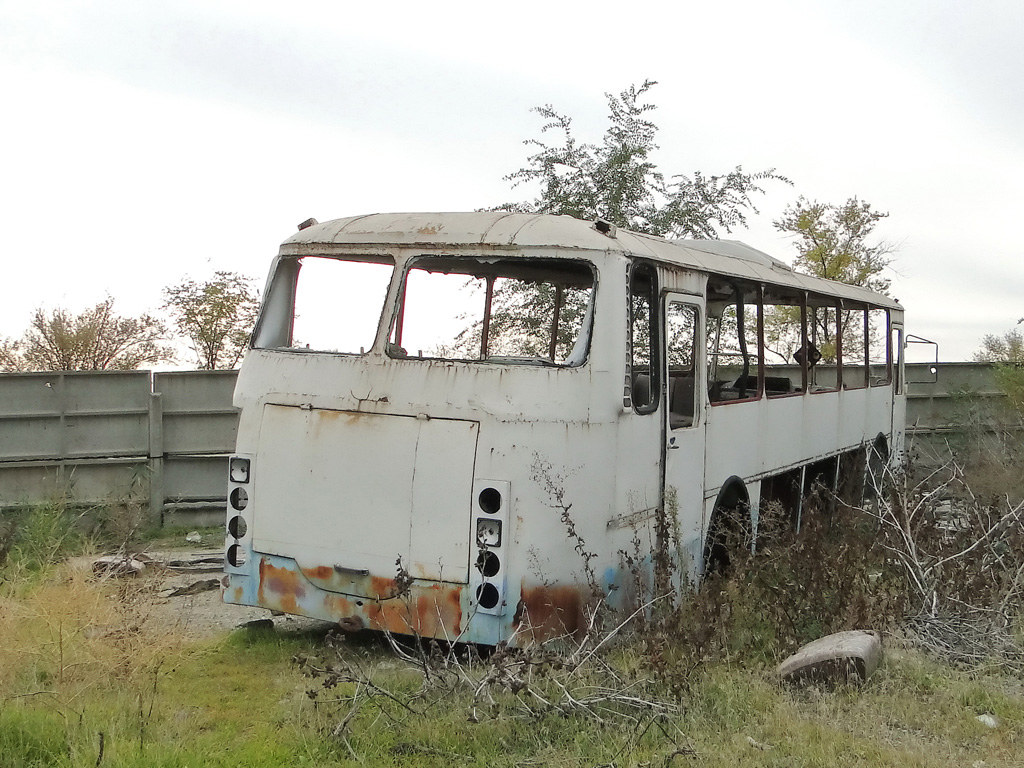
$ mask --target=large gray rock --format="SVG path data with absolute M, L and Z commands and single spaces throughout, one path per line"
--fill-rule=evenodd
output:
M 878 668 L 882 655 L 882 648 L 879 634 L 873 631 L 853 630 L 828 635 L 803 646 L 794 654 L 781 663 L 777 669 L 777 673 L 784 682 L 860 682 L 865 680 Z

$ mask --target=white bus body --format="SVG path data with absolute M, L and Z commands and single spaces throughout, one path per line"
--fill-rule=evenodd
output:
M 783 263 L 734 241 L 666 241 L 564 216 L 487 213 L 379 214 L 311 224 L 284 242 L 270 272 L 261 315 L 238 379 L 234 402 L 241 410 L 236 454 L 230 467 L 225 601 L 336 621 L 346 628 L 367 628 L 486 644 L 580 631 L 596 588 L 622 609 L 636 602 L 638 569 L 652 589 L 654 550 L 668 546 L 682 574 L 697 579 L 711 554 L 709 532 L 725 509 L 748 510 L 751 529 L 766 499 L 799 500 L 811 479 L 860 467 L 870 448 L 896 462 L 902 450 L 905 398 L 902 391 L 902 307 L 888 296 L 795 273 Z M 416 348 L 436 314 L 465 327 L 429 349 Z M 472 318 L 452 313 L 454 279 L 475 309 Z M 350 270 L 333 288 L 322 275 L 335 268 Z M 361 323 L 365 335 L 355 342 L 346 334 Z M 813 363 L 822 349 L 836 364 Z

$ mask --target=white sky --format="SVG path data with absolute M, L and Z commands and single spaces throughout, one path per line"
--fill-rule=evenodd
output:
M 597 141 L 607 123 L 604 93 L 655 78 L 661 169 L 670 174 L 775 168 L 796 186 L 772 185 L 749 229 L 730 235 L 783 259 L 792 259 L 792 245 L 770 225 L 798 195 L 838 204 L 854 194 L 890 215 L 878 232 L 899 245 L 893 292 L 907 307 L 909 332 L 939 341 L 943 360 L 967 359 L 985 333 L 1004 333 L 1024 314 L 1024 269 L 1019 262 L 1024 173 L 1024 3 L 950 0 L 806 0 L 648 3 L 456 2 L 243 2 L 172 0 L 0 0 L 0 197 L 3 267 L 0 336 L 21 336 L 34 307 L 82 309 L 111 294 L 125 315 L 156 310 L 164 286 L 224 268 L 263 278 L 278 244 L 302 221 L 381 211 L 470 210 L 525 197 L 501 178 L 524 164 L 523 139 L 539 136 L 540 119 L 528 109 L 545 102 L 572 116 L 582 138 Z

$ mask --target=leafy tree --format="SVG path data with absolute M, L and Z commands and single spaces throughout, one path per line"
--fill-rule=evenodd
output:
M 165 288 L 163 308 L 170 314 L 178 331 L 187 338 L 199 367 L 203 369 L 233 368 L 237 366 L 246 348 L 259 308 L 259 294 L 252 284 L 252 279 L 233 272 L 216 271 L 212 279 L 200 283 L 188 277 L 177 285 Z
M 980 362 L 991 362 L 1024 365 L 1024 334 L 1014 328 L 1001 336 L 989 334 L 983 337 L 981 347 L 973 356 L 974 360 Z M 1024 323 L 1024 317 L 1017 324 Z
M 894 245 L 873 239 L 874 229 L 889 214 L 874 210 L 869 203 L 852 196 L 841 205 L 822 203 L 801 197 L 773 222 L 775 229 L 794 236 L 797 253 L 793 266 L 797 271 L 827 279 L 863 287 L 887 295 L 891 281 L 881 273 L 891 264 Z M 799 309 L 776 306 L 766 317 L 766 342 L 777 354 L 788 359 L 799 344 Z M 836 362 L 836 320 L 834 311 L 817 312 L 815 320 L 819 350 L 825 362 Z M 848 324 L 851 313 L 843 312 L 843 349 L 856 354 L 863 351 L 864 341 L 862 326 L 858 323 Z
M 504 177 L 514 187 L 539 184 L 540 194 L 534 199 L 502 205 L 497 210 L 568 215 L 585 220 L 604 219 L 619 227 L 656 236 L 711 238 L 745 224 L 747 212 L 757 212 L 752 199 L 763 192 L 760 183 L 774 180 L 791 183 L 772 169 L 748 174 L 739 166 L 722 175 L 678 174 L 666 177 L 653 160 L 658 128 L 649 116 L 657 107 L 646 100 L 655 81 L 647 80 L 640 86 L 631 85 L 616 96 L 606 92 L 609 124 L 600 143 L 583 142 L 575 135 L 571 118 L 556 111 L 551 104 L 533 109 L 544 119 L 540 138 L 523 142 L 534 150 L 522 168 Z M 538 337 L 539 318 L 551 318 L 557 312 L 559 318 L 558 345 L 564 348 L 581 328 L 590 293 L 519 281 L 510 281 L 493 295 L 491 325 L 507 334 Z M 478 324 L 464 331 L 457 344 L 470 349 L 480 336 Z M 550 132 L 557 134 L 557 141 L 546 143 L 543 137 Z M 540 357 L 549 352 L 538 347 Z
M 891 255 L 895 249 L 891 244 L 883 241 L 871 242 L 873 231 L 880 220 L 888 217 L 888 213 L 873 210 L 870 204 L 853 196 L 841 205 L 819 203 L 801 198 L 788 207 L 774 225 L 779 231 L 795 236 L 797 252 L 794 267 L 798 270 L 818 277 L 863 287 L 887 295 L 891 281 L 880 274 L 892 261 Z
M 601 218 L 626 229 L 659 236 L 717 238 L 719 229 L 727 232 L 746 223 L 746 212 L 757 212 L 752 196 L 764 192 L 758 184 L 772 179 L 790 183 L 773 169 L 749 174 L 739 166 L 723 175 L 679 174 L 666 178 L 653 161 L 658 126 L 647 117 L 657 106 L 644 101 L 656 81 L 647 80 L 638 88 L 633 84 L 616 96 L 606 93 L 610 123 L 600 144 L 581 143 L 574 135 L 571 118 L 556 111 L 550 104 L 534 109 L 545 121 L 540 133 L 557 132 L 558 142 L 549 144 L 538 138 L 523 142 L 537 151 L 527 158 L 527 166 L 505 177 L 513 186 L 540 183 L 540 195 L 533 200 L 504 204 L 499 210 L 570 215 L 585 220 Z
M 551 331 L 555 314 L 558 315 L 553 360 L 564 360 L 570 353 L 581 331 L 586 309 L 591 293 L 590 289 L 515 279 L 504 279 L 494 289 L 488 339 L 488 354 L 550 358 L 551 348 Z M 482 323 L 477 321 L 460 331 L 449 344 L 440 345 L 431 352 L 443 357 L 477 358 L 481 351 Z M 469 293 L 469 301 L 482 302 L 483 291 L 478 280 L 470 280 L 464 287 Z
M 134 319 L 115 314 L 113 298 L 108 297 L 93 307 L 75 316 L 62 307 L 48 313 L 41 308 L 34 311 L 29 329 L 20 340 L 3 339 L 0 343 L 0 369 L 10 371 L 135 369 L 144 366 L 173 360 L 173 349 L 166 343 L 169 332 L 160 320 L 146 313 Z
M 982 346 L 973 356 L 976 361 L 993 363 L 994 376 L 997 385 L 1007 397 L 1012 406 L 1019 411 L 1024 412 L 1024 334 L 1013 328 L 1001 336 L 989 334 L 982 339 Z M 1024 317 L 1017 324 L 1024 323 Z

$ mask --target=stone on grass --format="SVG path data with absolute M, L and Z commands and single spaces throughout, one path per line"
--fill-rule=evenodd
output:
M 781 663 L 777 669 L 778 676 L 785 682 L 819 682 L 823 683 L 852 682 L 863 682 L 878 668 L 882 654 L 881 639 L 876 631 L 854 630 L 837 633 L 820 638 L 802 647 L 794 654 Z
M 992 729 L 998 728 L 998 719 L 992 714 L 985 713 L 977 716 L 976 720 L 985 726 Z
M 202 538 L 201 534 L 197 531 L 190 531 L 186 536 L 186 542 L 193 545 L 198 545 L 202 543 Z

